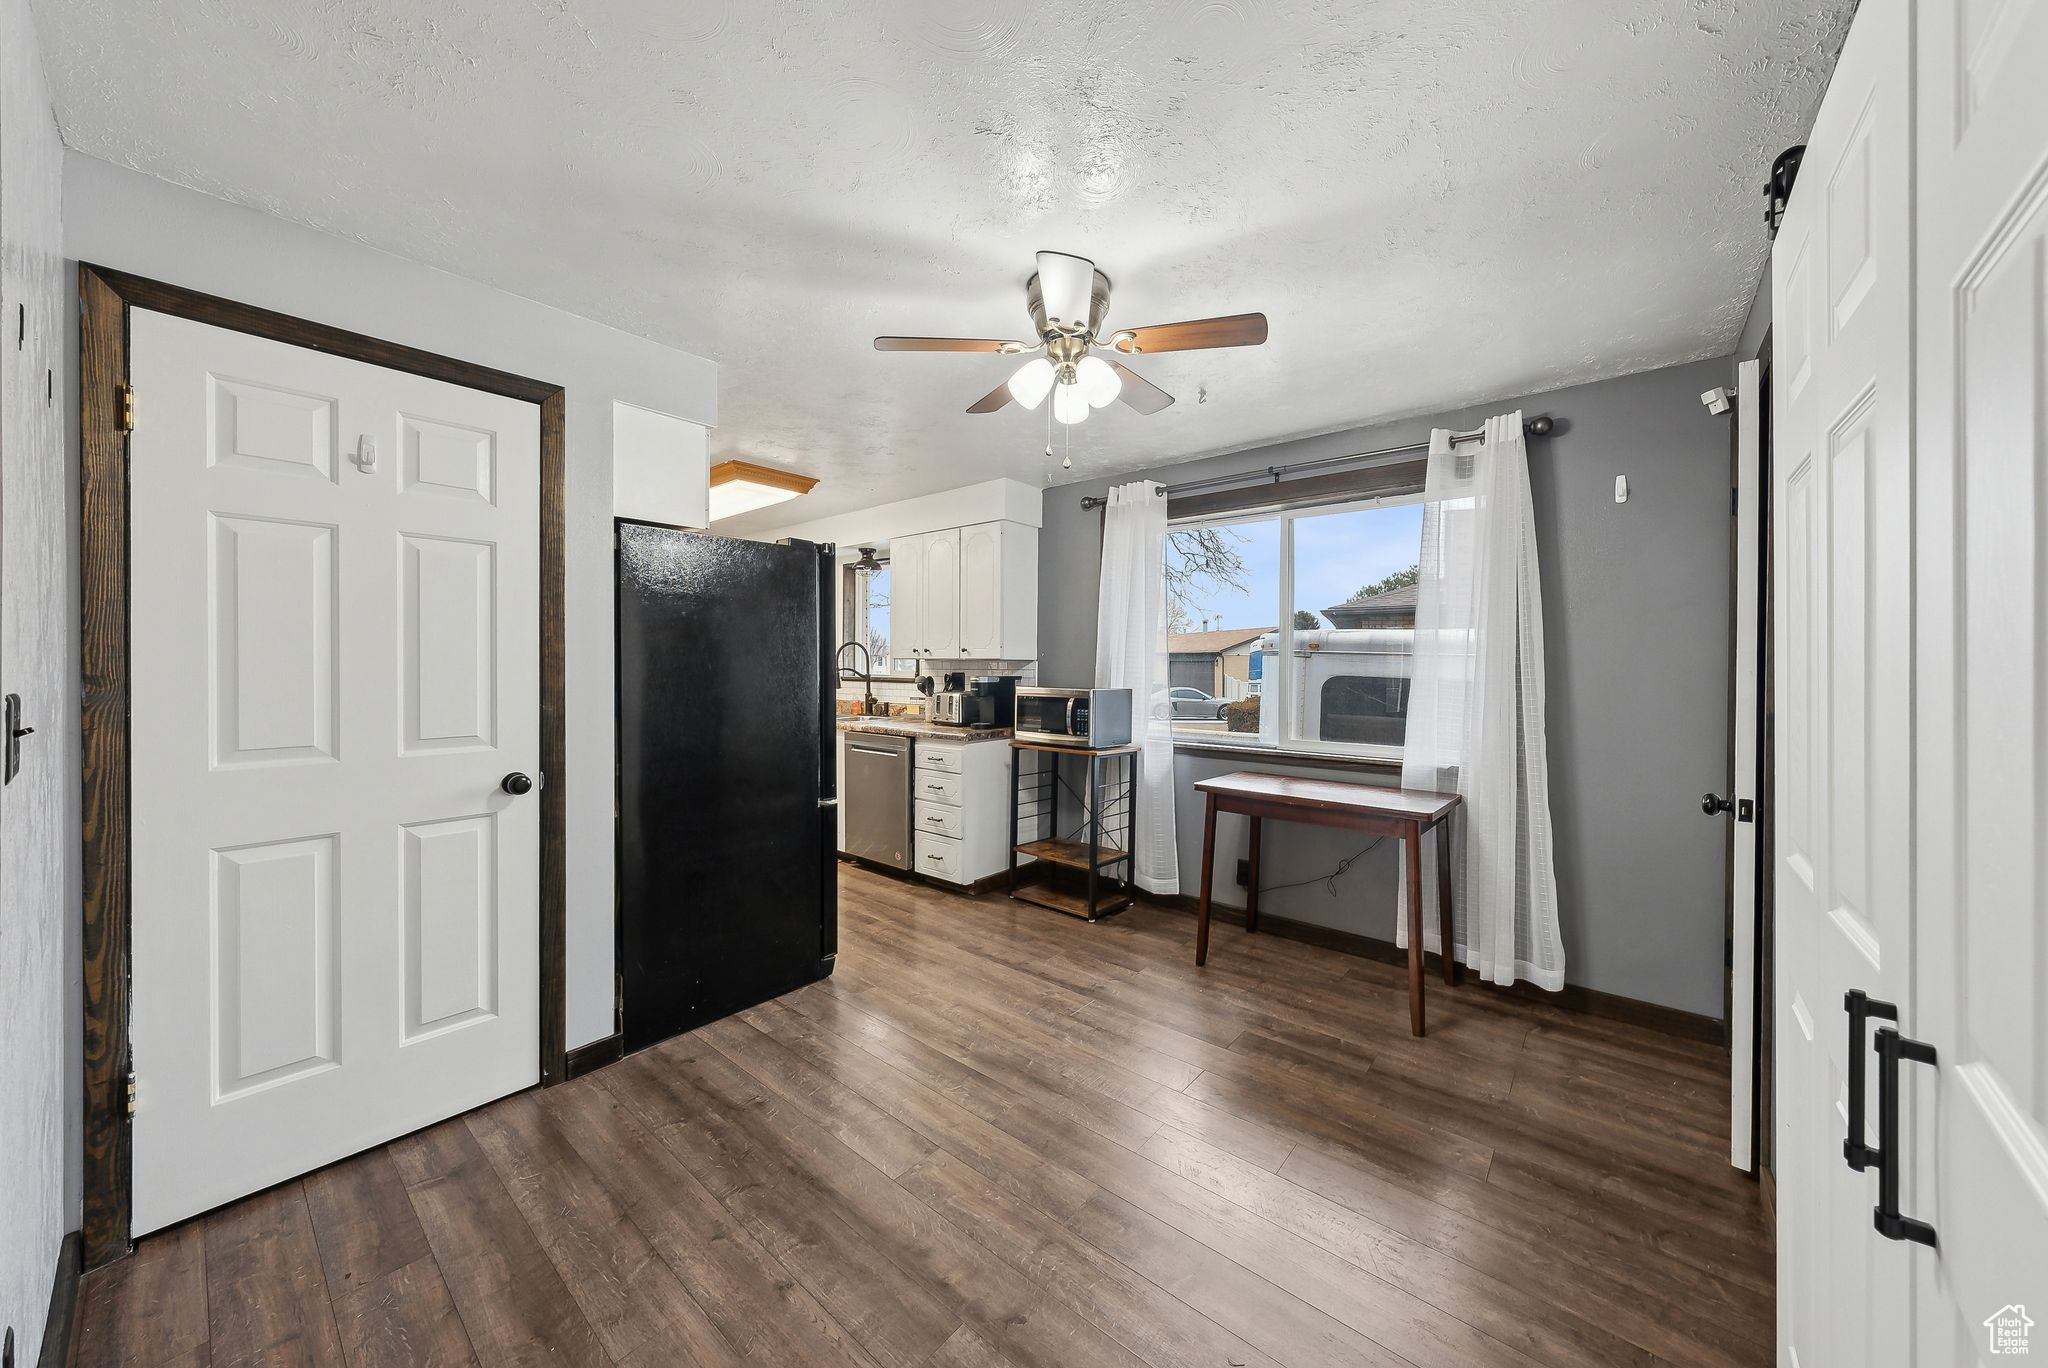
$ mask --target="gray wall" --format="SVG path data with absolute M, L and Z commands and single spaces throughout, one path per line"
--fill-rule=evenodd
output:
M 1432 426 L 1473 427 L 1489 414 L 1515 409 L 1556 417 L 1559 430 L 1530 446 L 1547 633 L 1549 757 L 1568 982 L 1717 1018 L 1722 1012 L 1725 898 L 1724 824 L 1701 816 L 1697 796 L 1723 783 L 1727 759 L 1729 419 L 1707 415 L 1698 394 L 1728 380 L 1728 361 L 1711 360 L 1422 419 L 1312 438 L 1145 472 L 1168 483 L 1422 440 Z M 1078 502 L 1118 481 L 1096 480 L 1047 490 L 1041 545 L 1041 679 L 1053 684 L 1092 683 L 1101 517 Z M 1397 853 L 1390 843 L 1372 851 L 1338 881 L 1334 898 L 1321 884 L 1271 893 L 1261 909 L 1288 918 L 1391 939 Z M 1327 874 L 1366 843 L 1338 834 L 1280 825 L 1268 834 L 1266 886 Z M 1199 874 L 1200 812 L 1191 784 L 1245 763 L 1182 753 L 1175 758 L 1183 892 L 1194 892 Z M 1216 895 L 1227 905 L 1243 905 L 1233 872 L 1245 840 L 1241 821 L 1219 821 Z M 1617 474 L 1629 477 L 1629 502 L 1612 501 Z M 1386 772 L 1358 771 L 1362 782 L 1395 782 Z
M 16 1363 L 34 1364 L 39 1351 L 59 1242 L 75 1220 L 77 1149 L 65 1117 L 75 1112 L 76 978 L 66 967 L 67 938 L 76 922 L 78 861 L 76 601 L 67 588 L 75 578 L 76 481 L 66 457 L 64 379 L 72 364 L 65 342 L 68 291 L 63 270 L 60 215 L 62 151 L 26 0 L 0 0 L 0 311 L 6 334 L 0 345 L 0 601 L 0 692 L 20 693 L 31 736 L 24 741 L 21 772 L 0 791 L 0 1326 L 14 1329 Z M 17 306 L 25 310 L 25 336 L 16 341 Z M 45 388 L 57 375 L 55 403 Z

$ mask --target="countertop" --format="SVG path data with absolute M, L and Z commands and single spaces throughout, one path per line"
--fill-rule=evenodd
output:
M 862 732 L 971 743 L 1011 740 L 1013 733 L 1011 728 L 975 729 L 941 725 L 922 718 L 898 717 L 887 718 L 846 715 L 837 718 L 837 729 L 843 732 Z

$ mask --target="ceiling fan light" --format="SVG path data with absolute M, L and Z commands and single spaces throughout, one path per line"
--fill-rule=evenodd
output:
M 1079 385 L 1072 383 L 1059 385 L 1053 393 L 1053 416 L 1061 423 L 1071 425 L 1084 421 L 1090 411 L 1090 406 Z
M 1061 332 L 1077 333 L 1087 328 L 1090 321 L 1094 264 L 1087 259 L 1063 253 L 1042 251 L 1035 255 L 1042 300 L 1047 323 Z
M 1076 385 L 1090 408 L 1102 408 L 1115 401 L 1122 390 L 1122 379 L 1114 367 L 1100 357 L 1088 356 L 1078 361 Z
M 1055 379 L 1055 369 L 1052 363 L 1044 357 L 1037 357 L 1027 362 L 1014 373 L 1008 382 L 1008 387 L 1014 400 L 1027 409 L 1035 409 L 1043 402 Z

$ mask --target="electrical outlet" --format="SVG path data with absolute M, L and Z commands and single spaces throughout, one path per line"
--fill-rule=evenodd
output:
M 1245 858 L 1239 858 L 1236 863 L 1235 883 L 1241 887 L 1248 887 L 1250 880 L 1250 861 Z

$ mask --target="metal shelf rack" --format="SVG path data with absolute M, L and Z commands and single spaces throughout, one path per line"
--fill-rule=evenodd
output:
M 1094 749 L 1013 738 L 1009 874 L 1010 897 L 1092 922 L 1132 905 L 1132 864 L 1140 746 L 1134 744 Z M 1082 824 L 1072 835 L 1061 835 L 1059 798 L 1064 787 L 1086 811 Z M 1067 758 L 1085 762 L 1085 790 L 1077 791 L 1065 784 L 1060 766 Z M 1043 881 L 1020 883 L 1021 861 L 1036 862 L 1043 872 Z M 1080 889 L 1061 884 L 1062 870 L 1084 876 Z

